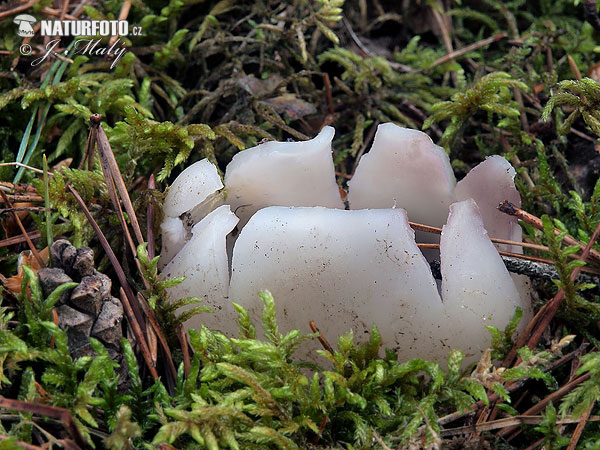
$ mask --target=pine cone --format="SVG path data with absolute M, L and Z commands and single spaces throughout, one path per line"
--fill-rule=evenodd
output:
M 44 295 L 48 296 L 56 287 L 66 282 L 74 281 L 80 283 L 75 288 L 63 293 L 56 306 L 60 328 L 67 331 L 69 349 L 74 359 L 84 356 L 93 356 L 94 352 L 88 338 L 93 337 L 101 341 L 107 349 L 112 359 L 120 363 L 122 359 L 121 341 L 122 335 L 123 308 L 120 301 L 111 295 L 112 282 L 109 277 L 97 271 L 94 267 L 93 251 L 86 247 L 77 249 L 66 240 L 57 240 L 51 247 L 51 256 L 55 267 L 38 270 L 38 276 Z

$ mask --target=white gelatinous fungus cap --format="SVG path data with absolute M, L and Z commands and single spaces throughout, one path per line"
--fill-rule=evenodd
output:
M 448 320 L 452 327 L 448 341 L 451 346 L 462 350 L 467 356 L 467 362 L 472 362 L 478 359 L 482 351 L 490 346 L 491 336 L 485 325 L 491 325 L 503 330 L 514 313 L 517 306 L 521 306 L 525 310 L 521 324 L 527 323 L 530 309 L 519 293 L 499 254 L 491 242 L 485 229 L 476 202 L 470 199 L 452 204 L 447 224 L 443 228 L 440 245 L 441 256 L 442 296 Z
M 228 298 L 229 292 L 229 268 L 226 250 L 225 239 L 238 222 L 238 218 L 231 212 L 228 205 L 223 205 L 213 211 L 192 228 L 192 237 L 162 271 L 161 276 L 165 278 L 186 277 L 183 282 L 167 290 L 169 295 L 172 300 L 193 296 L 203 299 L 202 304 L 210 307 L 216 313 L 196 315 L 186 322 L 188 328 L 199 328 L 202 323 L 214 329 L 220 329 L 220 323 L 235 321 L 236 316 L 229 317 L 220 310 L 231 306 Z
M 257 211 L 241 232 L 234 247 L 230 299 L 246 307 L 255 323 L 259 323 L 262 305 L 257 293 L 268 288 L 276 300 L 278 324 L 283 332 L 297 329 L 304 333 L 310 333 L 309 321 L 313 320 L 327 338 L 334 342 L 337 336 L 352 329 L 358 341 L 376 324 L 386 347 L 397 349 L 401 358 L 423 357 L 439 360 L 446 358 L 448 349 L 443 346 L 446 322 L 436 284 L 427 262 L 416 245 L 413 230 L 409 227 L 405 211 L 400 209 L 383 209 L 350 211 L 317 207 L 270 207 Z M 316 340 L 301 348 L 299 355 L 317 359 L 316 353 L 309 354 L 307 350 L 320 348 Z
M 462 180 L 457 183 L 455 191 L 457 201 L 462 201 L 471 198 L 477 203 L 485 228 L 491 237 L 521 242 L 522 238 L 522 231 L 516 218 L 503 213 L 497 209 L 497 205 L 506 199 L 518 207 L 522 206 L 520 195 L 515 186 L 514 179 L 516 172 L 510 163 L 503 156 L 495 155 L 489 157 L 484 161 L 473 168 Z M 496 244 L 497 250 L 522 253 L 522 247 L 503 244 Z
M 184 246 L 187 240 L 187 233 L 181 219 L 166 216 L 160 226 L 162 237 L 162 248 L 160 256 L 159 267 L 162 269 Z
M 297 329 L 307 334 L 312 319 L 330 341 L 351 329 L 359 339 L 376 323 L 386 347 L 396 349 L 401 359 L 420 357 L 444 363 L 450 348 L 458 348 L 468 355 L 466 362 L 474 362 L 492 340 L 485 324 L 504 329 L 518 305 L 525 311 L 521 324 L 527 323 L 532 314 L 528 288 L 522 289 L 524 277 L 511 278 L 489 236 L 521 241 L 520 229 L 515 220 L 496 211 L 496 205 L 505 199 L 520 206 L 520 197 L 514 185 L 515 170 L 502 156 L 486 158 L 457 185 L 446 152 L 422 132 L 384 123 L 378 128 L 372 149 L 361 160 L 349 185 L 350 211 L 344 210 L 335 180 L 331 146 L 334 130 L 326 126 L 316 138 L 305 142 L 269 142 L 238 153 L 226 169 L 225 182 L 228 205 L 222 206 L 224 190 L 216 168 L 205 159 L 187 168 L 173 183 L 165 201 L 166 218 L 162 225 L 165 262 L 172 257 L 162 272 L 164 278 L 186 276 L 185 282 L 168 290 L 173 300 L 188 296 L 202 297 L 215 313 L 198 315 L 188 321 L 186 328 L 197 328 L 202 324 L 232 336 L 237 335 L 237 315 L 230 301 L 239 302 L 258 324 L 263 306 L 257 292 L 269 288 L 276 299 L 278 322 L 282 331 Z M 418 248 L 404 208 L 410 220 L 444 228 L 440 243 L 443 303 L 429 265 Z M 233 250 L 231 280 L 226 249 L 226 236 L 231 246 L 235 239 L 229 234 L 239 221 L 229 206 L 238 214 L 241 231 Z M 319 347 L 316 341 L 304 344 L 297 356 L 322 362 L 312 350 Z M 421 234 L 419 241 L 435 241 L 436 237 Z M 197 222 L 187 243 L 189 225 Z
M 344 208 L 336 183 L 331 144 L 335 131 L 332 127 L 326 126 L 314 139 L 302 142 L 267 142 L 236 154 L 226 168 L 225 183 L 227 194 L 227 201 L 240 219 L 240 227 L 244 226 L 250 217 L 258 210 L 267 206 L 323 206 L 333 208 Z
M 178 176 L 170 187 L 164 202 L 164 213 L 170 217 L 178 217 L 185 212 L 193 208 L 204 201 L 211 195 L 223 187 L 223 184 L 217 170 L 216 166 L 206 159 L 202 159 L 188 167 Z
M 454 202 L 454 189 L 456 182 L 448 156 L 444 149 L 434 144 L 429 136 L 421 131 L 403 128 L 391 123 L 385 123 L 378 126 L 372 147 L 369 152 L 362 156 L 353 177 L 348 183 L 349 189 L 348 198 L 350 209 L 402 207 L 406 210 L 411 221 L 439 227 L 445 223 L 449 205 Z

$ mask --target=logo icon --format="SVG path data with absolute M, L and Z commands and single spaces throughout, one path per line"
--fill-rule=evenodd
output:
M 37 20 L 33 16 L 26 14 L 22 14 L 17 16 L 12 21 L 16 24 L 20 26 L 16 34 L 21 37 L 34 37 L 34 31 L 32 26 Z

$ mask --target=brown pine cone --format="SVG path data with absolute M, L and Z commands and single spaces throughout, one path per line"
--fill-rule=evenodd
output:
M 111 295 L 112 282 L 109 277 L 97 271 L 94 267 L 93 251 L 86 247 L 77 249 L 66 240 L 56 240 L 51 247 L 51 254 L 54 267 L 39 270 L 38 276 L 44 295 L 48 296 L 56 287 L 66 282 L 78 281 L 79 285 L 63 294 L 56 306 L 60 328 L 67 331 L 69 349 L 74 359 L 84 356 L 93 356 L 94 352 L 88 338 L 93 336 L 104 344 L 112 359 L 120 363 L 122 359 L 121 341 L 122 337 L 123 308 L 120 301 Z

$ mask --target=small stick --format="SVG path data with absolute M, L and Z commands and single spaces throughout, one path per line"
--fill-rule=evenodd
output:
M 370 50 L 363 44 L 352 28 L 348 20 L 343 16 L 342 22 L 349 34 L 351 38 L 363 54 L 368 57 L 372 57 L 374 56 Z
M 163 332 L 159 324 L 154 311 L 150 307 L 142 294 L 138 292 L 137 297 L 138 301 L 150 323 L 151 326 L 157 336 L 165 354 L 165 358 L 167 361 L 167 365 L 173 378 L 173 381 L 177 379 L 177 372 L 173 360 L 171 352 Z
M 40 196 L 36 195 L 20 194 L 7 194 L 7 198 L 8 198 L 13 201 L 18 202 L 41 202 L 45 200 Z
M 473 51 L 490 44 L 508 37 L 507 33 L 500 33 L 466 46 L 460 49 L 452 51 L 434 61 L 427 69 L 430 69 L 438 65 L 443 64 L 472 51 Z
M 526 275 L 532 277 L 547 279 L 558 279 L 558 274 L 554 267 L 554 262 L 548 259 L 507 252 L 498 251 L 505 265 L 510 272 Z M 578 274 L 584 282 L 598 283 L 597 278 L 591 275 L 600 276 L 600 271 L 593 269 L 583 267 L 582 271 L 589 275 Z M 434 277 L 440 280 L 440 265 L 439 261 L 432 261 L 430 264 Z M 416 245 L 421 249 L 439 249 L 441 245 L 437 244 L 419 243 Z
M 330 79 L 328 74 L 327 73 L 323 73 L 323 78 L 326 95 L 327 102 L 329 114 L 333 114 L 334 112 L 334 105 L 332 97 L 332 88 Z
M 64 16 L 62 15 L 62 11 L 60 11 L 56 9 L 48 7 L 46 7 L 41 10 L 43 14 L 45 14 L 54 17 L 60 17 L 62 21 L 62 19 L 73 20 L 78 20 L 73 16 L 69 14 L 64 14 Z
M 564 289 L 559 289 L 559 290 L 552 300 L 543 306 L 540 311 L 543 311 L 543 316 L 534 330 L 527 344 L 530 349 L 534 348 L 541 338 L 542 334 L 556 313 L 564 298 L 565 294 Z M 600 235 L 600 222 L 599 222 L 589 241 L 585 247 L 581 255 L 581 260 L 585 260 L 590 252 L 592 246 L 596 241 Z M 575 281 L 582 267 L 577 267 L 572 270 L 570 277 L 571 281 Z
M 17 441 L 13 443 L 17 448 L 21 449 L 30 450 L 45 450 L 41 447 L 37 446 L 26 443 L 22 441 Z M 0 435 L 0 441 L 4 441 L 10 438 L 8 436 Z
M 0 215 L 7 213 L 10 213 L 24 211 L 34 212 L 37 211 L 52 211 L 52 208 L 34 206 L 32 207 L 20 207 L 4 208 L 0 208 Z
M 63 0 L 63 5 L 62 9 L 60 13 L 60 20 L 63 20 L 65 17 L 66 16 L 69 4 L 69 0 Z
M 309 325 L 311 329 L 314 333 L 319 333 L 318 339 L 323 347 L 330 353 L 334 356 L 334 351 L 333 349 L 326 339 L 322 333 L 316 326 L 314 321 L 309 321 Z
M 55 419 L 60 420 L 63 425 L 74 441 L 80 448 L 84 449 L 91 448 L 81 434 L 76 424 L 70 411 L 63 408 L 36 403 L 22 401 L 0 397 L 0 408 L 5 409 L 26 412 Z
M 88 161 L 88 171 L 92 171 L 94 167 L 93 150 L 94 145 L 95 141 L 95 133 L 93 128 L 90 128 L 83 157 L 78 166 L 79 171 L 84 167 L 86 160 Z
M 154 233 L 155 213 L 155 209 L 153 204 L 150 200 L 147 205 L 146 223 L 147 231 L 147 243 L 148 241 L 147 250 L 149 259 L 152 260 L 155 255 L 155 238 Z M 156 186 L 154 174 L 151 174 L 148 180 L 147 189 L 152 190 L 156 189 Z
M 105 158 L 110 168 L 111 175 L 128 214 L 136 238 L 139 245 L 144 241 L 138 221 L 125 184 L 105 132 L 100 123 L 101 115 L 97 114 L 93 114 L 90 118 L 90 122 L 93 128 L 96 128 L 96 142 L 100 156 Z
M 135 317 L 134 312 L 131 307 L 133 303 L 129 301 L 122 286 L 120 289 L 120 297 L 126 313 L 130 327 L 140 347 L 141 352 L 146 364 L 155 380 L 160 379 L 153 362 L 150 350 L 143 332 Z
M 38 169 L 34 167 L 24 164 L 20 162 L 9 162 L 7 163 L 0 163 L 0 167 L 8 166 L 12 166 L 21 167 L 28 169 L 37 173 L 42 174 L 44 173 L 43 170 Z
M 13 210 L 12 214 L 18 225 L 21 231 L 24 238 L 28 244 L 30 248 L 32 253 L 42 268 L 46 266 L 35 246 L 31 240 L 20 219 L 18 215 Z M 5 202 L 9 208 L 12 208 L 12 205 L 10 201 L 4 191 L 0 190 L 0 194 Z
M 92 151 L 93 149 L 93 143 L 96 142 L 100 159 L 101 165 L 110 199 L 116 212 L 127 243 L 132 253 L 133 258 L 135 259 L 137 255 L 136 248 L 128 228 L 117 194 L 114 177 L 104 149 L 104 145 L 98 142 L 98 128 L 94 127 L 92 123 Z
M 30 240 L 41 238 L 41 232 L 37 230 L 27 234 L 27 237 L 25 235 L 16 236 L 4 239 L 0 241 L 0 248 L 21 243 L 26 242 L 28 237 Z
M 445 19 L 446 17 L 440 13 L 436 7 L 432 5 L 431 8 L 434 18 L 440 30 L 442 36 L 442 40 L 446 50 L 446 54 L 450 54 L 454 52 L 451 35 L 451 30 L 449 29 L 451 26 L 451 21 L 449 24 Z M 454 85 L 457 86 L 457 75 L 456 71 L 452 71 L 450 74 Z M 443 6 L 439 0 L 435 3 L 443 10 Z
M 141 329 L 145 324 L 142 314 L 136 301 L 134 293 L 116 256 L 110 245 L 79 194 L 70 184 L 66 187 L 73 195 L 79 204 L 84 214 L 94 230 L 117 275 L 120 283 L 125 292 L 127 299 L 131 305 L 137 326 Z
M 26 10 L 32 7 L 36 4 L 36 0 L 31 0 L 31 1 L 11 9 L 8 9 L 0 12 L 0 19 L 4 19 L 6 17 Z
M 540 415 L 527 415 L 523 414 L 518 416 L 499 419 L 485 423 L 469 425 L 456 428 L 441 430 L 440 435 L 444 437 L 467 434 L 473 433 L 477 433 L 521 425 L 532 425 L 539 424 L 544 418 Z M 576 423 L 580 420 L 569 416 L 565 418 L 556 420 L 556 424 L 567 424 Z M 600 421 L 600 416 L 593 416 L 589 419 L 592 421 Z
M 93 114 L 90 118 L 92 133 L 92 151 L 94 142 L 97 146 L 103 172 L 110 197 L 118 217 L 126 239 L 139 272 L 142 273 L 140 263 L 137 257 L 137 249 L 132 238 L 119 201 L 120 197 L 128 214 L 138 245 L 144 242 L 136 215 L 126 187 L 120 171 L 106 135 L 100 123 L 101 115 L 97 114 Z M 146 289 L 151 288 L 144 277 L 143 282 Z
M 181 346 L 184 366 L 184 373 L 187 379 L 188 375 L 189 377 L 190 365 L 191 367 L 189 348 L 185 331 L 182 324 L 178 324 L 176 332 L 177 332 L 177 336 Z
M 572 380 L 540 401 L 523 413 L 523 415 L 533 415 L 538 413 L 545 409 L 545 408 L 550 402 L 555 403 L 555 401 L 561 398 L 565 395 L 570 392 L 582 383 L 590 378 L 590 374 L 587 373 L 577 378 Z M 505 437 L 512 433 L 515 429 L 519 432 L 518 425 L 503 429 L 497 434 L 502 437 Z
M 127 19 L 130 9 L 131 5 L 131 1 L 129 0 L 125 0 L 122 5 L 118 18 L 119 22 Z M 108 45 L 111 46 L 114 44 L 119 37 L 118 35 L 113 35 L 109 41 Z
M 568 62 L 572 72 L 573 72 L 574 76 L 577 80 L 581 80 L 582 76 L 575 61 L 574 60 L 570 55 L 567 55 Z M 582 96 L 582 100 L 586 97 Z
M 582 414 L 580 418 L 576 428 L 573 433 L 567 450 L 575 450 L 576 447 L 585 426 L 589 421 L 594 421 L 590 415 L 592 411 L 595 404 L 595 401 L 590 404 L 590 405 L 586 411 Z
M 379 124 L 379 120 L 376 120 L 372 125 L 363 144 L 356 155 L 352 170 L 352 174 L 354 174 L 358 165 L 359 161 L 361 158 L 370 142 L 372 141 Z
M 542 251 L 548 252 L 551 250 L 546 246 L 525 242 L 514 241 L 498 238 L 490 237 L 490 239 L 493 243 L 509 245 L 524 247 Z M 435 234 L 441 234 L 442 230 L 441 228 L 425 225 L 409 221 L 409 225 L 414 229 L 418 231 L 428 232 Z M 571 256 L 578 259 L 576 255 Z
M 519 219 L 531 225 L 540 230 L 543 230 L 543 224 L 541 219 L 527 212 L 507 201 L 503 201 L 498 205 L 497 209 L 506 214 L 517 217 Z M 563 239 L 568 245 L 579 245 L 582 250 L 586 248 L 586 245 L 567 234 Z M 597 262 L 600 262 L 600 252 L 590 249 L 589 252 L 590 256 L 594 258 Z M 555 236 L 563 232 L 556 228 L 554 228 Z

